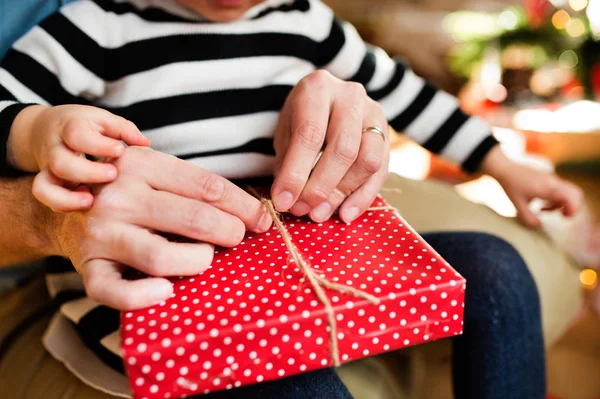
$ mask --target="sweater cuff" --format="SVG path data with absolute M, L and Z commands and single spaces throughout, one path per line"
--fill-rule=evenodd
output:
M 13 123 L 18 114 L 24 109 L 35 104 L 24 104 L 18 103 L 6 107 L 0 114 L 0 177 L 21 177 L 27 175 L 27 173 L 14 168 L 9 165 L 7 151 L 8 153 L 7 145 L 10 132 Z
M 482 162 L 490 151 L 499 143 L 491 133 L 480 143 L 466 160 L 462 164 L 462 168 L 466 171 L 470 173 L 474 173 L 478 171 Z

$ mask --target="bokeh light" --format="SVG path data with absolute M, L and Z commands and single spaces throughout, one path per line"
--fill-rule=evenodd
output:
M 558 62 L 560 67 L 566 69 L 571 69 L 578 65 L 579 60 L 577 54 L 572 50 L 567 50 L 560 54 Z
M 583 22 L 579 19 L 572 19 L 568 24 L 566 28 L 568 34 L 572 37 L 578 37 L 584 34 L 585 32 L 585 26 Z
M 569 0 L 569 4 L 572 9 L 576 11 L 580 11 L 586 8 L 588 4 L 588 0 Z
M 570 21 L 571 20 L 570 16 L 567 11 L 563 10 L 558 10 L 553 14 L 552 18 L 552 22 L 554 26 L 558 29 L 565 29 L 567 25 Z
M 579 275 L 580 281 L 584 287 L 585 288 L 589 289 L 593 289 L 597 286 L 598 280 L 597 272 L 593 270 L 589 269 L 585 269 L 581 271 Z
M 506 10 L 499 14 L 498 21 L 498 23 L 504 28 L 508 30 L 514 30 L 517 26 L 518 21 L 518 17 L 514 11 L 512 10 Z

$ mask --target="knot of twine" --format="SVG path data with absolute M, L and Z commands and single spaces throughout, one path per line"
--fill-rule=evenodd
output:
M 259 198 L 273 219 L 275 226 L 282 238 L 291 257 L 310 283 L 314 292 L 325 308 L 327 316 L 330 332 L 331 358 L 335 367 L 340 366 L 339 347 L 337 333 L 337 326 L 334 309 L 330 301 L 323 288 L 325 288 L 364 299 L 372 304 L 377 305 L 381 302 L 380 299 L 363 291 L 350 286 L 332 282 L 318 274 L 303 257 L 293 242 L 292 238 L 279 213 L 274 207 L 272 201 L 259 195 L 254 189 L 250 187 L 249 191 Z M 397 210 L 390 206 L 377 207 L 369 208 L 368 211 L 389 210 Z M 389 192 L 400 192 L 396 189 L 390 189 Z

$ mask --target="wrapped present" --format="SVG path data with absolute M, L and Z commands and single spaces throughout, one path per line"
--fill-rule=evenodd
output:
M 174 280 L 174 296 L 167 301 L 151 308 L 122 314 L 121 333 L 125 366 L 135 398 L 177 398 L 269 381 L 339 364 L 425 342 L 462 334 L 465 280 L 454 270 L 382 199 L 378 198 L 368 212 L 349 226 L 336 218 L 321 224 L 287 214 L 281 215 L 270 231 L 260 234 L 248 233 L 242 243 L 234 248 L 216 250 L 212 266 L 201 275 Z

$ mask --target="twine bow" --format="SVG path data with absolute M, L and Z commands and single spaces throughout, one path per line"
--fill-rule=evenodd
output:
M 251 186 L 248 190 L 260 200 L 270 214 L 274 222 L 275 226 L 282 238 L 290 255 L 296 264 L 304 274 L 310 283 L 314 292 L 325 308 L 327 315 L 330 331 L 330 340 L 332 361 L 335 367 L 340 366 L 339 350 L 337 332 L 337 326 L 334 309 L 330 301 L 323 288 L 325 288 L 364 299 L 370 303 L 376 305 L 380 304 L 380 299 L 363 291 L 350 286 L 332 282 L 325 278 L 317 274 L 307 261 L 303 257 L 293 242 L 292 238 L 279 213 L 275 208 L 271 200 L 260 196 Z M 388 206 L 368 208 L 369 211 L 386 210 L 395 210 L 395 208 Z M 388 189 L 392 192 L 400 192 L 396 189 Z

